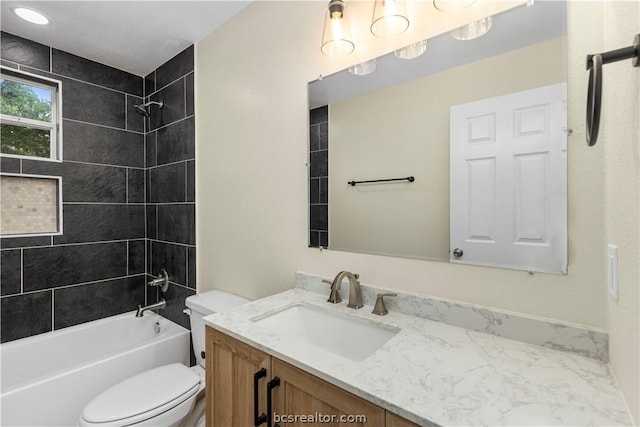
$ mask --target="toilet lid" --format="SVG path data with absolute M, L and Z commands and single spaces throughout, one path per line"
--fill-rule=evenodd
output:
M 149 370 L 123 381 L 108 389 L 94 398 L 83 410 L 82 417 L 85 421 L 92 423 L 111 423 L 151 412 L 174 401 L 176 405 L 182 402 L 197 392 L 199 388 L 200 377 L 184 365 L 176 363 Z M 170 408 L 163 408 L 164 412 Z

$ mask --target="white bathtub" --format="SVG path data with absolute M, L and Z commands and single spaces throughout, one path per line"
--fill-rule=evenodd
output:
M 123 314 L 7 343 L 0 345 L 0 426 L 75 426 L 83 407 L 95 396 L 107 388 L 137 373 L 166 364 L 177 362 L 188 366 L 190 342 L 188 330 L 151 312 L 146 312 L 142 318 L 136 318 L 134 312 Z M 160 332 L 156 333 L 156 322 Z

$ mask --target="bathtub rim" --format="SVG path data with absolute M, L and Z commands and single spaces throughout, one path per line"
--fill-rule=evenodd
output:
M 52 339 L 56 336 L 68 334 L 84 329 L 110 323 L 129 316 L 135 316 L 136 310 L 100 319 L 20 339 L 0 344 L 0 398 L 19 391 L 25 388 L 35 386 L 47 382 L 63 373 L 74 372 L 93 366 L 97 365 L 103 361 L 111 360 L 122 355 L 128 354 L 139 349 L 143 349 L 159 343 L 167 341 L 175 337 L 185 334 L 190 334 L 190 330 L 154 312 L 149 312 L 144 314 L 145 317 L 150 316 L 161 321 L 170 323 L 169 333 L 160 338 L 155 337 L 123 348 L 104 353 L 98 356 L 67 367 L 53 370 L 43 375 L 22 381 L 6 386 L 2 380 L 2 352 L 8 348 L 26 346 L 32 342 L 43 339 L 43 335 L 51 334 L 47 339 Z

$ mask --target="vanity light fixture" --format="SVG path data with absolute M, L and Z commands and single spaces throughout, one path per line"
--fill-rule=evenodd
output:
M 46 16 L 39 12 L 35 10 L 23 7 L 17 7 L 12 10 L 17 16 L 26 21 L 34 24 L 41 25 L 48 25 L 50 21 Z
M 395 58 L 403 59 L 408 60 L 416 58 L 422 55 L 426 52 L 427 46 L 427 40 L 422 40 L 394 51 Z
M 321 48 L 322 53 L 328 56 L 345 56 L 353 52 L 355 47 L 352 41 L 348 16 L 345 12 L 345 4 L 343 0 L 331 0 L 328 5 L 328 10 L 325 19 Z
M 441 11 L 450 12 L 457 12 L 466 8 L 470 6 L 478 0 L 433 0 L 433 4 L 435 8 Z
M 486 17 L 479 20 L 475 21 L 471 23 L 455 29 L 451 31 L 451 34 L 454 39 L 461 40 L 471 40 L 482 36 L 490 30 L 492 26 L 492 17 Z
M 367 61 L 361 63 L 353 66 L 348 69 L 350 73 L 354 75 L 361 76 L 367 75 L 373 73 L 376 69 L 377 65 L 375 57 L 374 59 Z
M 405 0 L 375 0 L 372 22 L 370 29 L 371 33 L 379 37 L 389 37 L 396 36 L 405 32 L 409 26 L 409 22 Z

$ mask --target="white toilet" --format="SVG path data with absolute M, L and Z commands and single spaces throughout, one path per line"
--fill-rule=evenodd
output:
M 205 347 L 205 325 L 202 317 L 248 302 L 245 298 L 214 290 L 189 297 L 185 301 L 189 311 L 193 346 L 198 364 L 190 368 L 178 363 L 163 366 L 146 371 L 117 384 L 98 395 L 85 406 L 78 422 L 79 427 L 129 426 L 173 426 L 196 427 L 204 426 L 204 398 L 194 405 L 199 394 L 205 388 L 205 376 L 203 355 Z

